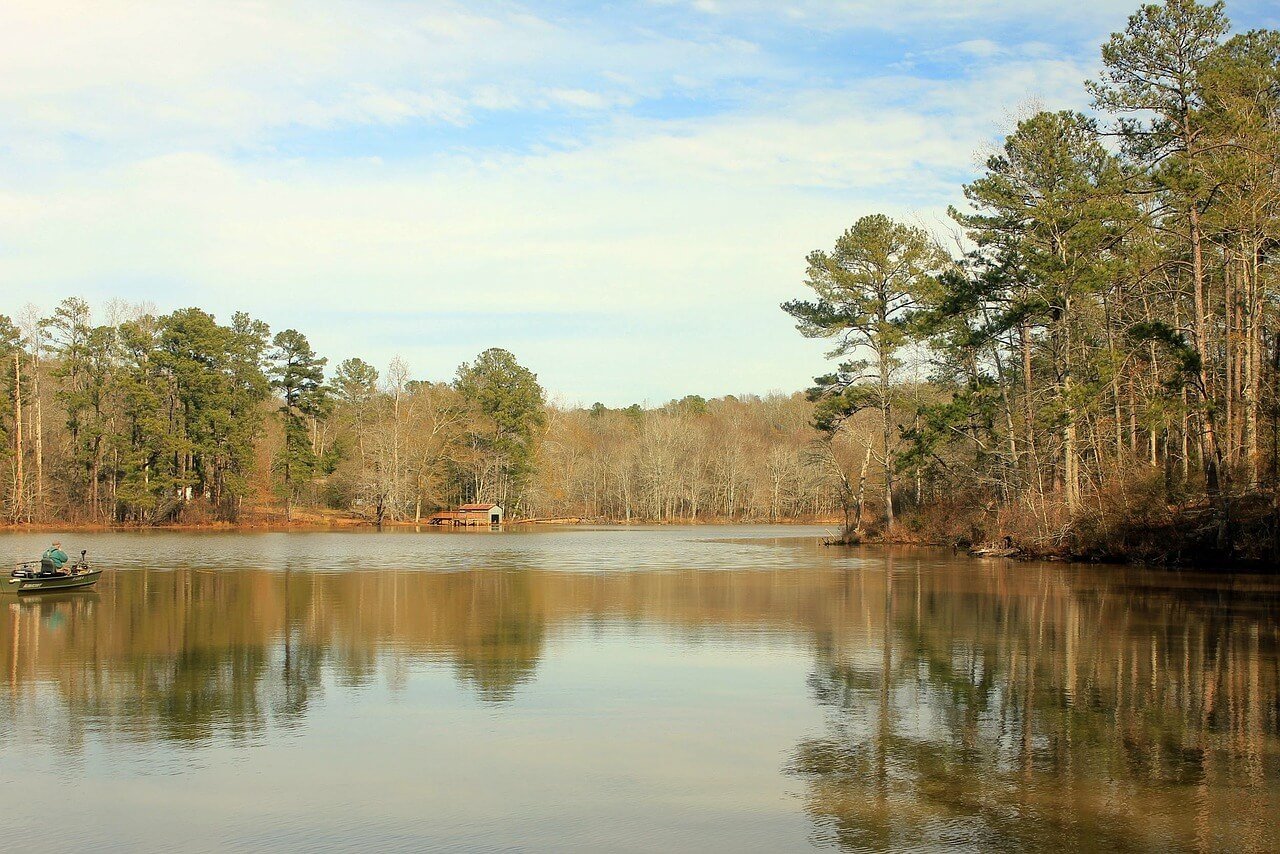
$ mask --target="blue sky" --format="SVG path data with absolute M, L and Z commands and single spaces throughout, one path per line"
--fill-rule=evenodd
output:
M 17 315 L 31 302 L 46 312 L 63 295 L 83 296 L 105 313 L 110 299 L 150 303 L 162 312 L 194 303 L 224 317 L 241 308 L 279 328 L 299 327 L 332 362 L 357 354 L 381 366 L 399 354 L 420 378 L 443 379 L 486 346 L 508 347 L 562 402 L 611 404 L 797 389 L 825 370 L 822 343 L 802 340 L 777 304 L 802 292 L 804 258 L 862 215 L 880 210 L 951 237 L 945 209 L 1006 129 L 1030 108 L 1085 108 L 1084 80 L 1096 72 L 1099 45 L 1137 7 L 1133 2 L 772 0 L 634 0 L 630 2 L 256 2 L 7 0 L 0 12 L 0 312 Z M 1280 25 L 1273 3 L 1229 2 L 1237 29 Z

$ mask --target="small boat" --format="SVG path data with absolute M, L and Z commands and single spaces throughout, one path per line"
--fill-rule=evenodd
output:
M 60 570 L 55 570 L 38 560 L 17 565 L 8 578 L 0 584 L 0 593 L 16 594 L 72 590 L 90 587 L 96 583 L 102 574 L 102 569 L 92 569 L 86 559 L 87 552 L 82 551 L 80 560 L 73 564 L 67 564 Z

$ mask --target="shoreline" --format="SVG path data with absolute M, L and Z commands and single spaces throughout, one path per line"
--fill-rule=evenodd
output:
M 972 542 L 932 539 L 900 530 L 887 538 L 881 531 L 851 540 L 843 536 L 841 518 L 798 518 L 772 521 L 715 518 L 658 521 L 575 518 L 518 519 L 501 524 L 500 530 L 583 527 L 604 528 L 677 527 L 815 527 L 828 529 L 821 541 L 824 546 L 850 548 L 865 546 L 940 549 L 978 559 L 1002 559 L 1020 562 L 1049 562 L 1143 566 L 1178 570 L 1267 572 L 1272 563 L 1265 558 L 1224 554 L 1217 549 L 1183 543 L 1183 548 L 1164 554 L 1129 554 L 1113 549 L 1074 552 L 1069 548 L 1045 549 L 1020 541 Z M 278 518 L 261 517 L 237 522 L 195 522 L 152 525 L 73 522 L 0 523 L 0 534 L 46 533 L 67 535 L 102 533 L 180 532 L 191 533 L 319 533 L 401 531 L 467 533 L 490 532 L 490 526 L 465 527 L 435 526 L 423 521 L 385 521 L 382 526 L 361 517 L 308 515 L 288 521 Z
M 143 525 L 76 522 L 66 523 L 49 522 L 0 524 L 0 535 L 45 533 L 62 535 L 159 532 L 200 534 L 205 533 L 251 534 L 256 533 L 320 533 L 402 531 L 475 534 L 492 532 L 492 526 L 436 526 L 423 521 L 387 521 L 380 527 L 374 522 L 359 517 L 337 516 L 305 516 L 291 520 L 264 518 L 234 522 L 198 522 Z M 548 528 L 639 528 L 756 527 L 761 526 L 826 528 L 826 534 L 814 534 L 824 546 L 850 548 L 869 546 L 949 550 L 976 558 L 995 557 L 1028 562 L 1040 560 L 1069 562 L 1080 560 L 1067 556 L 1023 552 L 996 554 L 979 545 L 968 546 L 913 537 L 903 533 L 887 538 L 878 533 L 853 541 L 842 539 L 842 519 L 806 518 L 769 521 L 715 518 L 666 521 L 574 518 L 512 520 L 497 526 L 497 530 Z M 1093 563 L 1126 563 L 1122 561 L 1079 561 Z
M 41 522 L 0 524 L 0 533 L 29 533 L 52 532 L 79 533 L 116 533 L 149 531 L 192 532 L 314 532 L 352 530 L 423 529 L 456 530 L 489 530 L 490 526 L 474 526 L 470 528 L 432 525 L 426 521 L 385 521 L 381 527 L 372 521 L 358 517 L 313 517 L 290 520 L 276 519 L 259 519 L 237 522 L 204 522 L 149 524 L 128 524 L 93 522 Z M 503 523 L 499 528 L 565 527 L 582 526 L 605 527 L 637 527 L 646 526 L 669 527 L 734 526 L 772 525 L 781 526 L 823 526 L 839 528 L 840 519 L 749 520 L 713 518 L 694 520 L 669 520 L 665 521 L 571 518 L 513 520 Z

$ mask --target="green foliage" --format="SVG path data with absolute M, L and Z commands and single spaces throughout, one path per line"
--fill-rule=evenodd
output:
M 896 390 L 891 377 L 899 363 L 898 352 L 912 339 L 920 318 L 939 297 L 937 283 L 950 261 L 935 241 L 921 229 L 898 223 L 883 214 L 863 217 L 841 235 L 832 251 L 815 251 L 808 256 L 807 286 L 815 292 L 817 300 L 795 300 L 784 303 L 781 308 L 797 320 L 797 327 L 805 337 L 835 338 L 836 344 L 829 356 L 846 356 L 856 351 L 869 354 L 871 359 L 845 362 L 836 373 L 818 379 L 809 396 L 818 403 L 814 425 L 832 437 L 846 419 L 872 404 L 879 409 L 881 420 L 880 446 L 886 486 L 884 492 L 886 515 L 891 528 L 893 523 L 893 478 L 895 469 L 892 415 Z
M 1158 344 L 1176 360 L 1179 376 L 1172 386 L 1174 390 L 1178 389 L 1178 384 L 1185 381 L 1184 377 L 1194 378 L 1201 370 L 1202 362 L 1200 354 L 1187 340 L 1185 335 L 1164 321 L 1147 321 L 1133 324 L 1128 331 L 1129 335 L 1134 342 L 1153 342 Z
M 276 334 L 272 342 L 274 347 L 269 356 L 271 363 L 268 373 L 271 379 L 271 386 L 282 395 L 282 411 L 298 415 L 316 415 L 322 412 L 327 404 L 329 391 L 324 385 L 324 367 L 327 363 L 327 359 L 317 356 L 304 335 L 296 330 L 288 329 Z
M 942 303 L 950 313 L 978 307 L 993 299 L 998 312 L 991 331 L 1000 332 L 1028 322 L 1057 323 L 1070 309 L 1070 300 L 1106 289 L 1118 271 L 1119 259 L 1111 252 L 1138 216 L 1123 192 L 1120 164 L 1102 147 L 1094 121 L 1078 113 L 1040 113 L 1020 123 L 1004 144 L 1003 152 L 987 160 L 986 174 L 963 188 L 973 212 L 950 211 L 979 249 L 973 259 L 978 275 L 969 281 L 953 275 L 938 282 L 945 288 Z
M 889 360 L 906 339 L 905 321 L 924 301 L 931 279 L 945 268 L 949 260 L 928 234 L 921 229 L 897 223 L 882 214 L 862 217 L 839 237 L 832 252 L 818 250 L 809 255 L 806 285 L 815 292 L 817 300 L 794 300 L 783 304 L 783 309 L 797 320 L 797 328 L 807 337 L 836 339 L 832 355 L 845 355 L 862 346 L 871 350 L 877 359 Z
M 460 365 L 453 385 L 478 417 L 470 433 L 472 445 L 476 453 L 472 479 L 473 500 L 495 500 L 501 504 L 509 504 L 508 511 L 518 505 L 522 490 L 533 469 L 536 431 L 545 425 L 544 394 L 535 374 L 520 365 L 510 352 L 496 347 L 482 352 L 474 362 Z
M 530 437 L 535 428 L 542 426 L 545 420 L 543 411 L 544 396 L 535 374 L 520 365 L 510 352 L 499 348 L 491 348 L 480 354 L 474 362 L 461 365 L 458 369 L 454 385 L 457 390 L 482 413 L 493 420 L 497 433 L 511 436 Z
M 706 414 L 707 410 L 707 400 L 703 397 L 699 395 L 688 395 L 678 400 L 673 400 L 668 404 L 668 408 L 692 416 L 697 416 Z
M 1090 87 L 1096 108 L 1117 115 L 1109 129 L 1079 112 L 1041 112 L 1018 123 L 981 175 L 964 187 L 968 209 L 949 211 L 972 246 L 965 257 L 895 289 L 881 272 L 894 226 L 886 217 L 864 217 L 831 251 L 811 254 L 807 283 L 818 299 L 783 304 L 805 336 L 835 338 L 832 356 L 854 355 L 810 389 L 816 425 L 832 438 L 856 430 L 864 447 L 871 442 L 862 411 L 881 407 L 884 457 L 897 472 L 912 472 L 921 498 L 931 483 L 1032 507 L 1046 539 L 1055 536 L 1056 501 L 1071 519 L 1114 484 L 1121 495 L 1130 466 L 1160 467 L 1169 499 L 1195 493 L 1186 487 L 1199 467 L 1206 496 L 1217 496 L 1219 466 L 1258 489 L 1269 428 L 1272 481 L 1278 475 L 1275 425 L 1263 426 L 1267 412 L 1278 412 L 1275 252 L 1280 234 L 1280 33 L 1260 31 L 1231 36 L 1222 5 L 1171 0 L 1141 7 L 1102 49 L 1103 73 Z M 911 343 L 933 364 L 929 386 L 888 384 L 886 376 Z M 896 487 L 886 470 L 885 496 Z
M 843 420 L 868 405 L 889 406 L 889 380 L 899 350 L 909 339 L 918 315 L 936 296 L 935 283 L 949 263 L 944 253 L 923 230 L 898 223 L 881 214 L 862 217 L 838 239 L 832 252 L 816 251 L 809 255 L 806 285 L 815 292 L 817 300 L 791 300 L 781 308 L 797 320 L 797 328 L 807 337 L 833 338 L 837 342 L 830 355 L 839 357 L 860 350 L 870 353 L 871 359 L 843 363 L 838 372 L 818 379 L 809 396 L 821 402 L 816 424 L 829 432 Z
M 830 436 L 838 431 L 845 421 L 865 409 L 879 407 L 879 401 L 875 389 L 863 381 L 870 377 L 867 361 L 841 363 L 838 371 L 815 378 L 815 384 L 806 393 L 809 400 L 815 404 L 813 423 L 816 428 Z
M 1101 79 L 1086 84 L 1098 110 L 1125 116 L 1120 126 L 1122 143 L 1136 162 L 1158 163 L 1171 152 L 1185 151 L 1189 143 L 1186 117 L 1203 103 L 1198 71 L 1230 29 L 1223 2 L 1205 6 L 1191 0 L 1168 0 L 1163 4 L 1144 4 L 1128 21 L 1125 32 L 1113 34 L 1101 50 L 1104 67 Z
M 352 406 L 365 406 L 372 400 L 377 390 L 378 372 L 373 366 L 358 357 L 342 361 L 337 370 L 332 384 L 333 392 L 339 401 Z
M 317 356 L 305 336 L 296 330 L 287 329 L 274 336 L 268 372 L 272 388 L 279 393 L 281 401 L 279 409 L 284 429 L 284 445 L 275 462 L 275 467 L 282 477 L 281 488 L 285 495 L 287 507 L 291 506 L 298 484 L 308 482 L 321 473 L 331 472 L 336 460 L 318 455 L 309 427 L 328 412 L 331 404 L 331 391 L 324 383 L 324 369 L 327 359 Z M 359 394 L 358 383 L 375 381 L 369 375 L 370 368 L 362 364 L 347 364 L 349 371 L 342 379 L 349 384 L 346 391 Z
M 247 493 L 256 443 L 261 433 L 261 406 L 270 388 L 261 367 L 267 332 L 265 324 L 238 313 L 229 327 L 219 325 L 210 313 L 190 307 L 160 318 L 146 317 L 122 324 L 110 337 L 114 341 L 111 378 L 103 383 L 113 399 L 119 423 L 106 437 L 114 459 L 118 517 L 139 521 L 160 521 L 178 513 L 189 497 L 206 499 L 224 518 L 235 518 L 241 498 Z

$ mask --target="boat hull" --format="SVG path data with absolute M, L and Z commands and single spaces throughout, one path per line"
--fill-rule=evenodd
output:
M 9 594 L 24 594 L 71 590 L 91 587 L 97 582 L 103 570 L 90 570 L 73 575 L 61 576 L 11 577 L 0 583 L 0 593 Z

